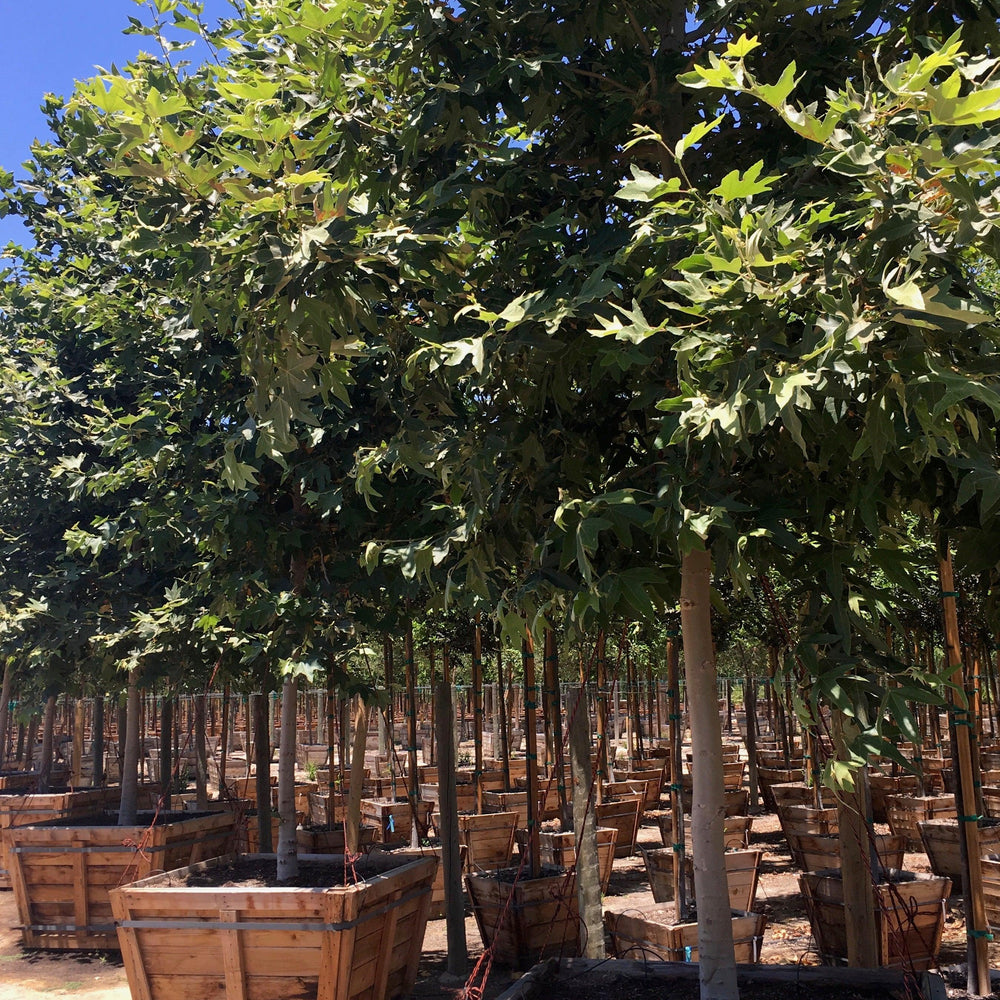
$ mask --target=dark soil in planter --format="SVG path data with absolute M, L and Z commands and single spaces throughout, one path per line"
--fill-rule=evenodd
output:
M 329 861 L 320 862 L 299 860 L 298 876 L 289 882 L 278 882 L 276 874 L 276 862 L 272 859 L 249 857 L 233 858 L 200 870 L 180 873 L 168 873 L 159 884 L 172 887 L 236 888 L 328 888 L 354 884 L 401 867 L 400 860 L 384 855 L 365 856 L 345 869 L 343 856 L 331 855 Z
M 916 881 L 918 877 L 914 872 L 898 869 L 883 869 L 879 870 L 878 884 L 899 884 Z M 825 869 L 817 871 L 811 874 L 841 881 L 843 872 L 839 869 Z
M 517 868 L 508 868 L 492 871 L 477 873 L 477 877 L 482 877 L 492 878 L 504 884 L 512 884 L 516 882 L 527 882 L 533 880 L 528 868 L 521 869 Z M 538 877 L 545 878 L 564 876 L 569 870 L 563 867 L 552 865 L 542 865 Z

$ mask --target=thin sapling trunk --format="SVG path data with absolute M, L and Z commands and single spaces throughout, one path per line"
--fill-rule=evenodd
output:
M 295 759 L 297 692 L 297 677 L 286 676 L 283 681 L 281 705 L 281 717 L 279 741 L 278 788 L 279 833 L 276 851 L 277 859 L 277 878 L 279 882 L 289 882 L 298 876 L 298 850 L 296 830 L 295 797 Z

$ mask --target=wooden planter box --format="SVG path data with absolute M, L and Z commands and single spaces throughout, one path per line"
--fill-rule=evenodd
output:
M 962 874 L 959 820 L 953 819 L 938 819 L 919 821 L 918 826 L 921 839 L 929 860 L 931 869 L 935 875 L 950 878 L 957 892 L 962 892 Z M 1000 821 L 980 820 L 978 824 L 979 832 L 980 856 L 1000 854 Z
M 482 796 L 483 802 L 483 809 L 484 813 L 499 812 L 516 812 L 519 817 L 519 824 L 527 818 L 527 790 L 517 789 L 512 791 L 484 791 Z M 539 815 L 542 820 L 556 818 L 559 814 L 559 803 L 556 789 L 552 788 L 547 794 L 543 788 L 539 793 Z
M 770 787 L 770 792 L 773 802 L 773 811 L 779 813 L 785 808 L 795 805 L 814 806 L 815 792 L 813 787 L 807 785 L 803 782 L 788 782 L 775 784 Z
M 803 834 L 796 837 L 796 862 L 806 873 L 841 868 L 839 835 L 811 835 Z M 875 838 L 876 852 L 883 868 L 902 869 L 904 862 L 904 855 L 906 848 L 906 838 L 901 835 L 888 834 L 888 835 L 877 834 Z
M 484 946 L 492 946 L 495 960 L 515 968 L 526 968 L 549 957 L 571 957 L 579 954 L 580 923 L 574 872 L 567 872 L 530 879 L 516 869 L 508 869 L 499 873 L 465 875 L 466 886 Z
M 343 854 L 345 845 L 345 832 L 343 826 L 333 829 L 307 827 L 298 827 L 296 832 L 297 842 L 300 853 L 305 854 Z M 360 837 L 359 843 L 362 851 L 373 845 L 374 829 L 362 826 L 359 831 Z
M 995 854 L 981 858 L 981 865 L 983 888 L 983 893 L 987 919 L 992 928 L 1000 927 L 1000 855 Z
M 385 798 L 361 799 L 361 817 L 363 825 L 374 828 L 374 842 L 379 843 L 410 843 L 413 817 L 409 800 L 405 798 L 393 800 Z M 425 837 L 429 824 L 431 803 L 418 800 L 415 804 L 418 828 L 421 835 Z
M 728 852 L 724 855 L 726 864 L 728 888 L 731 910 L 747 912 L 752 910 L 755 901 L 758 884 L 758 876 L 760 863 L 763 851 L 758 850 L 741 850 Z M 693 858 L 685 857 L 685 873 L 690 891 L 689 899 L 695 901 L 694 867 Z
M 635 850 L 641 816 L 642 798 L 636 795 L 629 798 L 597 804 L 594 808 L 598 827 L 613 828 L 618 832 L 615 847 L 615 857 L 630 857 Z
M 69 790 L 46 793 L 27 793 L 13 792 L 0 794 L 0 888 L 11 888 L 11 866 L 9 838 L 3 832 L 13 825 L 34 825 L 57 819 L 89 815 L 119 805 L 121 789 L 111 786 L 102 788 L 73 791 Z
M 235 851 L 240 854 L 260 854 L 260 841 L 257 811 L 251 811 L 242 815 L 236 825 Z M 272 851 L 277 849 L 280 824 L 280 818 L 275 812 L 271 813 L 271 843 Z
M 316 826 L 329 826 L 343 823 L 346 817 L 347 794 L 338 793 L 327 793 L 313 792 L 308 796 L 309 806 L 308 817 L 310 822 Z
M 924 850 L 919 828 L 919 822 L 935 819 L 957 819 L 956 799 L 952 793 L 934 796 L 888 796 L 887 801 L 887 813 L 889 826 L 892 832 L 907 837 L 908 850 L 915 851 Z
M 574 868 L 576 864 L 576 835 L 574 831 L 554 832 L 539 831 L 540 863 L 567 868 Z M 598 827 L 596 832 L 601 891 L 606 894 L 608 890 L 614 862 L 617 830 L 613 828 Z
M 460 844 L 465 848 L 465 863 L 467 872 L 486 871 L 509 866 L 511 860 L 518 817 L 516 812 L 504 813 L 490 813 L 479 815 L 458 815 Z
M 920 777 L 914 774 L 891 775 L 875 774 L 869 774 L 869 783 L 871 792 L 872 816 L 875 823 L 888 823 L 888 797 L 892 795 L 908 795 L 913 796 L 922 794 L 923 789 Z
M 698 928 L 696 922 L 675 924 L 675 907 L 671 904 L 653 908 L 640 916 L 631 912 L 618 914 L 610 912 L 605 913 L 605 926 L 611 938 L 612 953 L 618 958 L 647 959 L 676 962 L 698 962 Z M 759 962 L 766 923 L 766 915 L 734 911 L 732 917 L 735 954 L 737 963 L 748 964 Z
M 162 814 L 154 827 L 152 814 L 141 815 L 138 826 L 115 826 L 113 814 L 108 825 L 86 825 L 87 820 L 65 820 L 27 827 L 12 827 L 7 831 L 11 852 L 11 873 L 25 947 L 69 949 L 117 948 L 118 941 L 112 921 L 109 890 L 116 886 L 147 877 L 151 872 L 173 869 L 231 851 L 234 833 L 234 818 L 232 813 L 212 813 L 198 815 Z
M 471 783 L 456 784 L 456 794 L 457 808 L 459 812 L 475 812 L 477 808 L 477 799 L 476 786 Z M 420 800 L 430 803 L 434 811 L 438 808 L 440 800 L 439 783 L 424 783 L 419 785 Z
M 879 937 L 879 965 L 883 967 L 905 967 L 923 971 L 937 964 L 945 916 L 945 903 L 950 893 L 951 881 L 945 877 L 927 876 L 888 884 L 882 883 L 874 887 L 876 915 Z M 826 964 L 839 964 L 847 960 L 847 944 L 842 880 L 828 872 L 801 874 L 799 881 L 806 903 L 813 935 L 822 961 Z
M 135 1000 L 180 1000 L 184 998 L 296 998 L 300 1000 L 388 1000 L 409 995 L 415 982 L 426 925 L 434 860 L 421 858 L 377 874 L 355 885 L 320 888 L 268 887 L 193 887 L 180 884 L 179 876 L 212 868 L 228 860 L 222 859 L 179 872 L 156 876 L 113 891 L 111 895 L 130 990 Z M 343 857 L 300 857 L 300 862 L 329 865 L 332 879 L 345 870 Z
M 801 768 L 774 768 L 758 767 L 757 775 L 759 788 L 764 804 L 768 811 L 775 811 L 776 803 L 771 791 L 772 786 L 777 784 L 798 783 L 804 783 L 805 771 Z
M 27 793 L 36 791 L 38 779 L 38 774 L 34 772 L 18 771 L 0 772 L 0 791 L 19 792 Z
M 734 850 L 749 847 L 753 818 L 743 815 L 725 816 L 723 825 L 724 846 L 725 850 Z M 660 829 L 661 839 L 664 847 L 671 848 L 674 842 L 672 815 L 666 811 L 657 815 L 657 821 Z M 689 816 L 684 819 L 684 828 L 685 844 L 691 844 L 691 821 Z

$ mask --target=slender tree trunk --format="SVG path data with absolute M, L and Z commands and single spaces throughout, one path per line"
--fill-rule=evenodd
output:
M 477 612 L 475 618 L 472 661 L 472 679 L 474 763 L 473 779 L 476 792 L 476 812 L 482 813 L 482 796 L 481 777 L 483 770 L 483 729 L 484 717 L 481 614 Z
M 679 922 L 686 922 L 688 918 L 688 905 L 684 867 L 685 849 L 685 831 L 681 791 L 683 767 L 682 722 L 677 634 L 668 632 L 667 647 L 667 706 L 670 753 L 669 760 L 671 814 L 673 837 L 673 863 L 672 876 L 676 915 Z
M 428 648 L 429 670 L 429 688 L 431 692 L 430 707 L 430 721 L 428 737 L 429 747 L 429 763 L 432 766 L 436 765 L 437 760 L 434 734 L 436 729 L 435 722 L 435 707 L 433 695 L 437 683 L 435 652 L 434 646 L 430 644 Z M 425 760 L 428 756 L 425 752 Z
M 465 924 L 457 808 L 455 735 L 452 721 L 454 714 L 450 679 L 446 677 L 437 686 L 435 697 L 437 704 L 437 733 L 441 821 L 442 827 L 440 832 L 446 909 L 447 970 L 450 975 L 465 977 L 468 967 L 468 953 Z
M 163 808 L 169 810 L 171 805 L 173 754 L 173 737 L 174 707 L 172 697 L 166 692 L 162 698 L 160 721 L 160 800 Z
M 200 810 L 208 809 L 208 759 L 206 725 L 207 697 L 204 693 L 200 693 L 195 696 L 194 703 L 194 735 L 196 770 L 195 776 L 196 788 L 196 807 Z
M 39 774 L 38 787 L 40 792 L 48 792 L 51 786 L 51 775 L 53 762 L 54 742 L 54 728 L 56 705 L 56 695 L 50 695 L 46 702 L 43 719 L 43 725 L 41 758 L 39 764 Z
M 102 787 L 105 782 L 104 757 L 105 753 L 105 699 L 103 694 L 99 692 L 95 695 L 94 702 L 92 744 L 92 754 L 93 766 L 92 783 L 93 787 Z
M 139 675 L 139 667 L 133 667 L 129 674 L 126 707 L 125 744 L 121 769 L 121 792 L 119 812 L 119 826 L 134 826 L 137 819 L 140 745 L 141 699 L 138 685 Z
M 271 853 L 274 848 L 272 841 L 270 764 L 271 760 L 270 727 L 270 716 L 267 691 L 251 695 L 253 722 L 253 740 L 256 777 L 255 783 L 257 804 L 258 844 L 261 853 Z
M 539 878 L 541 868 L 540 857 L 539 789 L 537 765 L 537 726 L 536 707 L 538 703 L 538 688 L 535 677 L 534 646 L 530 631 L 522 641 L 523 676 L 525 705 L 526 766 L 528 866 L 531 878 Z
M 848 966 L 862 968 L 879 968 L 879 932 L 876 915 L 872 873 L 878 870 L 879 862 L 874 846 L 867 766 L 855 772 L 855 789 L 836 791 L 836 797 L 842 873 Z M 849 723 L 836 708 L 833 712 L 833 735 L 839 758 L 848 759 Z
M 360 849 L 361 802 L 363 791 L 365 754 L 369 724 L 369 709 L 359 697 L 355 719 L 345 826 L 345 842 L 348 852 L 353 855 L 359 854 Z
M 554 762 L 557 792 L 559 801 L 560 816 L 564 825 L 570 826 L 572 813 L 568 803 L 563 745 L 562 712 L 559 677 L 558 651 L 555 634 L 552 629 L 545 629 L 545 686 L 547 690 L 554 745 Z
M 0 769 L 6 768 L 8 760 L 8 749 L 9 745 L 8 730 L 10 723 L 10 712 L 11 692 L 13 680 L 13 657 L 8 657 L 5 661 L 2 684 L 0 688 Z
M 74 717 L 72 752 L 72 770 L 71 785 L 75 788 L 83 787 L 84 740 L 86 721 L 86 706 L 82 695 L 76 699 Z
M 573 786 L 572 809 L 576 851 L 576 887 L 580 917 L 580 940 L 581 954 L 587 958 L 605 959 L 604 935 L 599 863 L 596 833 L 596 820 L 593 778 L 594 774 L 590 756 L 590 724 L 586 688 L 582 686 L 569 692 L 569 726 L 570 762 Z
M 757 680 L 753 675 L 748 673 L 745 678 L 744 697 L 744 707 L 746 722 L 746 741 L 748 756 L 749 809 L 752 814 L 759 808 L 759 785 L 757 763 Z
M 405 678 L 408 708 L 407 712 L 408 752 L 407 792 L 411 814 L 411 847 L 419 846 L 419 834 L 416 804 L 419 798 L 417 752 L 417 720 L 416 687 L 412 622 L 408 622 L 404 640 Z
M 30 717 L 27 729 L 25 750 L 24 755 L 24 770 L 31 771 L 33 767 L 35 746 L 37 741 L 37 735 L 40 718 L 38 714 L 34 713 Z
M 295 762 L 297 703 L 297 678 L 286 675 L 282 685 L 278 775 L 278 799 L 279 829 L 277 850 L 277 881 L 284 883 L 295 879 L 298 874 L 298 850 L 296 830 L 295 797 Z
M 502 649 L 498 648 L 497 657 L 498 693 L 500 733 L 500 750 L 504 781 L 504 790 L 509 791 L 511 787 L 509 727 L 506 695 L 504 689 L 504 675 Z
M 598 803 L 602 803 L 604 798 L 604 783 L 610 779 L 609 770 L 609 758 L 607 740 L 608 686 L 606 655 L 606 637 L 603 629 L 598 632 L 596 640 L 596 734 L 597 748 L 596 790 Z
M 689 699 L 693 758 L 692 850 L 698 914 L 699 980 L 702 1000 L 739 1000 L 723 839 L 724 812 L 722 738 L 717 699 L 717 675 L 712 638 L 710 610 L 711 558 L 708 549 L 698 548 L 687 553 L 682 559 L 680 600 L 686 686 Z
M 231 702 L 230 686 L 227 682 L 223 690 L 221 714 L 221 727 L 219 749 L 219 772 L 218 791 L 220 800 L 225 799 L 225 787 L 227 770 L 230 728 Z

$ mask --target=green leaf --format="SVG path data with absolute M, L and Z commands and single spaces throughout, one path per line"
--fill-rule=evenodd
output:
M 761 178 L 760 175 L 764 165 L 762 160 L 754 164 L 742 174 L 736 169 L 729 172 L 716 187 L 708 193 L 720 196 L 725 203 L 738 199 L 750 198 L 757 194 L 769 191 L 774 183 L 781 179 L 780 175 L 769 175 Z

